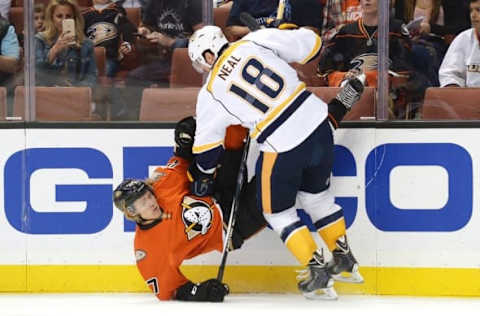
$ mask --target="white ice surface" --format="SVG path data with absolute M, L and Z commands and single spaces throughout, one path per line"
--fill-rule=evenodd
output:
M 265 294 L 229 295 L 224 303 L 189 303 L 173 301 L 169 302 L 159 302 L 150 293 L 143 294 L 13 294 L 0 294 L 0 316 L 7 316 L 102 316 L 106 315 L 121 316 L 153 315 L 162 316 L 204 315 L 239 316 L 271 315 L 310 316 L 337 316 L 341 315 L 356 316 L 374 316 L 379 315 L 384 316 L 399 315 L 406 316 L 423 315 L 480 315 L 480 298 L 433 298 L 374 296 L 341 295 L 337 301 L 309 301 L 298 295 L 275 295 Z

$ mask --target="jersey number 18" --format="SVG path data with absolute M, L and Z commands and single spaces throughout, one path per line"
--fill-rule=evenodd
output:
M 264 67 L 260 61 L 252 57 L 244 66 L 242 70 L 242 78 L 250 84 L 255 86 L 260 92 L 268 97 L 273 99 L 277 97 L 283 89 L 284 83 L 283 79 L 269 68 Z M 262 112 L 265 113 L 269 110 L 268 106 L 246 91 L 237 85 L 233 83 L 230 88 L 230 91 L 242 98 Z M 267 77 L 262 80 L 263 75 Z

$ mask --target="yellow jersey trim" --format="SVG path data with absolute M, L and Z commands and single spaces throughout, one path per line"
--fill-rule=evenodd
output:
M 256 138 L 263 130 L 265 128 L 276 119 L 279 114 L 290 104 L 292 100 L 300 94 L 306 87 L 305 83 L 302 82 L 290 96 L 281 104 L 277 107 L 263 120 L 256 125 L 253 132 L 250 134 L 251 138 Z
M 320 37 L 319 36 L 315 34 L 316 39 L 314 47 L 310 54 L 303 60 L 299 63 L 302 64 L 302 65 L 310 61 L 310 59 L 316 55 L 319 51 L 322 45 L 322 41 Z
M 223 144 L 223 140 L 216 142 L 199 146 L 195 146 L 192 148 L 192 152 L 195 154 L 201 153 L 212 149 L 219 146 Z
M 248 41 L 237 41 L 229 46 L 222 54 L 218 59 L 214 66 L 214 67 L 211 72 L 211 75 L 209 81 L 207 85 L 207 89 L 211 94 L 213 91 L 213 87 L 212 89 L 213 82 L 216 77 L 216 76 L 220 69 L 220 67 L 223 63 L 238 46 L 247 42 Z

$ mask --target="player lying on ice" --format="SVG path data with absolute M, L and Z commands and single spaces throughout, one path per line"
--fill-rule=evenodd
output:
M 289 30 L 263 29 L 250 33 L 240 41 L 229 43 L 219 27 L 205 25 L 191 36 L 188 49 L 193 66 L 197 71 L 209 73 L 205 84 L 199 92 L 196 108 L 197 125 L 193 150 L 195 158 L 189 169 L 189 176 L 192 180 L 192 194 L 199 196 L 207 194 L 205 188 L 213 184 L 219 159 L 224 151 L 223 142 L 227 126 L 239 124 L 249 129 L 251 138 L 259 144 L 260 154 L 256 163 L 257 205 L 274 231 L 278 233 L 288 249 L 306 269 L 299 277 L 298 289 L 308 298 L 336 299 L 337 295 L 333 287 L 334 279 L 353 282 L 364 282 L 358 271 L 358 265 L 347 242 L 345 222 L 342 208 L 334 203 L 334 197 L 330 190 L 330 177 L 333 164 L 333 130 L 364 91 L 364 75 L 346 80 L 338 96 L 327 104 L 307 90 L 304 83 L 299 80 L 296 71 L 288 64 L 294 62 L 304 64 L 314 59 L 321 50 L 321 39 L 313 31 L 303 28 Z M 328 264 L 305 224 L 301 221 L 296 212 L 297 206 L 304 209 L 310 216 L 318 232 L 333 255 L 333 260 Z M 342 278 L 341 272 L 348 272 L 350 276 L 346 279 Z
M 183 261 L 214 250 L 223 251 L 223 220 L 228 222 L 230 208 L 242 151 L 246 130 L 238 126 L 231 126 L 225 140 L 226 151 L 222 158 L 223 167 L 218 169 L 216 197 L 198 197 L 189 193 L 189 181 L 186 174 L 192 157 L 192 148 L 195 129 L 195 120 L 189 116 L 178 123 L 175 130 L 175 144 L 174 155 L 168 162 L 166 166 L 158 167 L 150 178 L 146 180 L 125 179 L 114 191 L 113 198 L 116 207 L 123 212 L 126 218 L 136 222 L 136 228 L 134 246 L 137 266 L 142 276 L 155 294 L 161 300 L 206 301 L 221 302 L 229 291 L 227 285 L 213 279 L 196 284 L 187 279 L 179 269 Z M 264 227 L 266 223 L 262 214 L 255 204 L 255 182 L 245 187 L 240 198 L 239 214 L 229 249 L 237 249 L 242 245 L 243 241 Z

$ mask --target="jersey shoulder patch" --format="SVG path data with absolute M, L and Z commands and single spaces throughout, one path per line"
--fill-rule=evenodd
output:
M 147 252 L 141 249 L 136 249 L 135 252 L 135 256 L 136 262 L 138 262 L 142 260 L 147 256 Z

